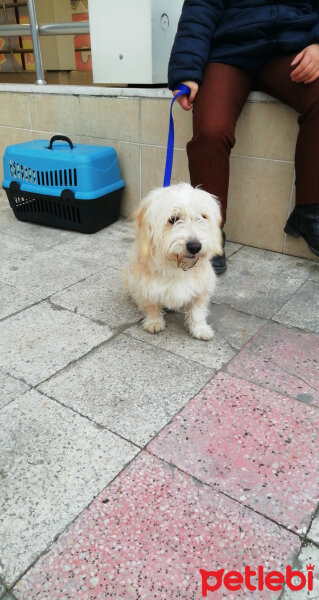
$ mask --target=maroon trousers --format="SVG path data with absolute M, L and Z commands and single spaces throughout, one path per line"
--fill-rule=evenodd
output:
M 318 156 L 319 146 L 319 79 L 310 84 L 293 83 L 290 78 L 291 69 L 290 64 L 295 55 L 284 55 L 271 60 L 256 72 L 248 72 L 232 66 L 218 63 L 209 63 L 205 68 L 203 82 L 198 91 L 193 107 L 193 138 L 187 145 L 187 150 L 191 182 L 193 186 L 201 185 L 203 189 L 217 196 L 221 203 L 224 223 L 226 217 L 230 152 L 235 143 L 234 133 L 237 120 L 251 89 L 262 91 L 269 94 L 295 109 L 299 114 L 298 122 L 300 127 L 295 152 L 296 187 L 296 204 L 319 204 L 319 160 Z

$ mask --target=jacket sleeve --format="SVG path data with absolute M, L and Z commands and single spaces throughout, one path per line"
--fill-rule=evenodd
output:
M 313 3 L 314 7 L 314 11 L 317 15 L 317 22 L 312 29 L 309 35 L 308 44 L 308 45 L 316 43 L 319 43 L 319 0 L 314 0 Z
M 168 84 L 170 89 L 180 82 L 187 80 L 195 81 L 200 84 L 202 80 L 202 75 L 204 67 L 208 60 L 212 37 L 221 18 L 224 10 L 224 0 L 185 0 L 170 58 L 168 70 Z

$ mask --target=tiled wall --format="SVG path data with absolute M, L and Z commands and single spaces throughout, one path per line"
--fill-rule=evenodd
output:
M 147 192 L 155 186 L 162 185 L 169 110 L 169 98 L 118 97 L 28 93 L 0 92 L 0 151 L 2 156 L 7 145 L 32 139 L 49 138 L 55 133 L 62 133 L 71 137 L 75 142 L 112 145 L 117 151 L 126 188 L 123 200 L 122 215 L 129 216 Z M 237 141 L 232 156 L 228 220 L 225 229 L 229 240 L 263 248 L 315 259 L 303 242 L 284 236 L 283 229 L 286 219 L 294 204 L 294 167 L 293 163 L 294 147 L 298 128 L 295 112 L 277 102 L 247 102 L 239 121 L 236 132 Z M 175 108 L 175 145 L 173 181 L 189 180 L 185 146 L 192 132 L 191 114 Z

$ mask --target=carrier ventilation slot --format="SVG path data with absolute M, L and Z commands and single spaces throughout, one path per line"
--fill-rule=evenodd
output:
M 9 163 L 10 174 L 11 178 L 29 183 L 33 184 L 37 184 L 37 172 L 31 168 L 19 163 L 15 161 L 10 160 Z
M 81 217 L 79 208 L 55 201 L 50 198 L 34 198 L 31 196 L 23 196 L 20 191 L 19 196 L 14 196 L 14 201 L 17 213 L 39 214 L 41 213 L 51 215 L 66 221 L 81 224 Z
M 36 170 L 14 161 L 10 160 L 9 163 L 10 174 L 11 178 L 35 185 L 50 187 L 77 187 L 77 168 L 70 169 L 43 171 Z

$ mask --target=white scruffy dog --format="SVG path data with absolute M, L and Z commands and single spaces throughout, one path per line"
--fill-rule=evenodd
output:
M 165 327 L 163 308 L 185 312 L 188 329 L 195 338 L 209 341 L 215 333 L 207 323 L 208 302 L 216 284 L 216 277 L 210 261 L 213 256 L 222 254 L 221 217 L 219 204 L 216 198 L 208 193 L 185 183 L 180 183 L 169 187 L 154 189 L 145 199 L 135 216 L 136 234 L 136 241 L 129 257 L 129 263 L 125 271 L 125 281 L 130 295 L 144 315 L 143 328 L 152 334 L 162 331 Z

